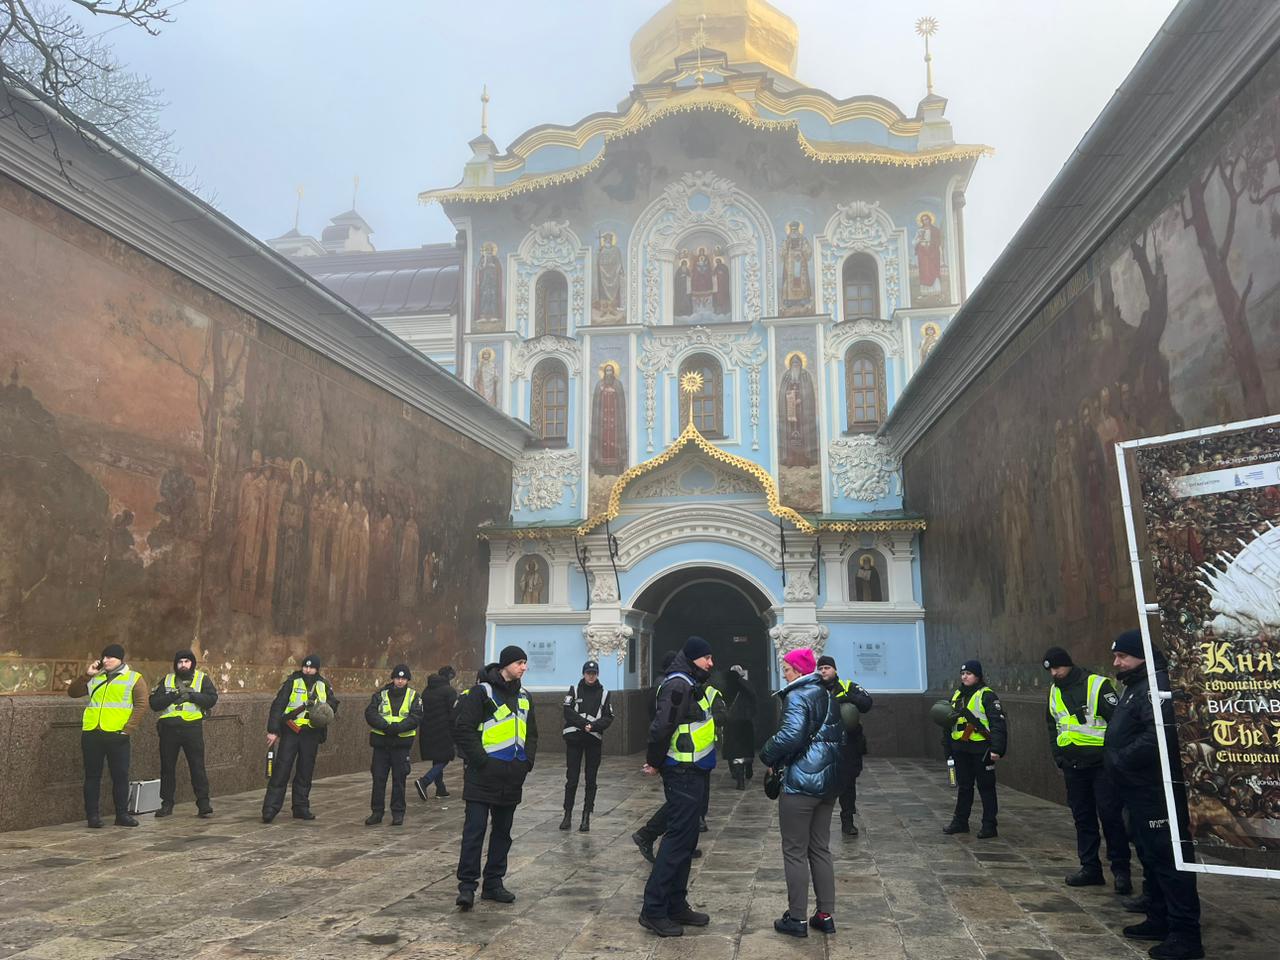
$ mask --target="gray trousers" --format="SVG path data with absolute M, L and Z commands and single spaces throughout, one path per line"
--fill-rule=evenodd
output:
M 834 867 L 829 847 L 830 829 L 836 799 L 823 800 L 812 796 L 783 793 L 779 799 L 779 814 L 785 875 L 788 894 L 788 911 L 793 919 L 806 919 L 808 892 L 811 875 L 816 897 L 816 912 L 834 914 L 835 888 Z

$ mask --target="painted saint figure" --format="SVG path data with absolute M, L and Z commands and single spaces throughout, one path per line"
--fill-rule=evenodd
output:
M 520 578 L 520 602 L 524 604 L 540 604 L 544 602 L 543 591 L 545 583 L 537 562 L 534 558 L 529 558 L 526 562 Z
M 782 268 L 781 314 L 785 316 L 798 316 L 811 314 L 814 308 L 811 268 L 812 248 L 810 241 L 804 236 L 804 225 L 799 221 L 792 221 L 787 226 L 787 234 L 782 244 L 780 260 Z
M 591 420 L 591 464 L 596 473 L 603 475 L 619 475 L 626 469 L 628 459 L 627 438 L 627 415 L 624 387 L 616 376 L 617 364 L 611 361 L 602 365 L 600 378 L 593 391 Z
M 416 507 L 411 503 L 409 507 L 409 515 L 404 525 L 400 542 L 398 573 L 398 603 L 403 608 L 410 608 L 416 605 L 418 593 L 418 558 L 420 542 L 419 528 L 416 519 Z
M 862 602 L 882 602 L 884 598 L 881 579 L 873 555 L 864 552 L 858 559 L 858 566 L 854 576 L 854 600 Z
M 688 250 L 682 250 L 674 274 L 673 314 L 677 317 L 684 317 L 691 316 L 693 312 L 693 305 L 690 293 L 690 284 L 691 276 L 689 254 Z
M 498 407 L 498 382 L 499 378 L 495 354 L 493 348 L 485 347 L 479 352 L 473 377 L 472 386 L 491 406 Z
M 807 467 L 816 464 L 818 459 L 818 444 L 815 390 L 812 377 L 805 367 L 805 356 L 798 351 L 790 354 L 787 370 L 782 374 L 778 394 L 779 459 L 782 466 L 793 467 Z
M 295 635 L 303 633 L 303 618 L 308 585 L 306 564 L 308 559 L 307 536 L 307 523 L 306 464 L 300 457 L 292 461 L 290 472 L 290 485 L 280 508 L 277 538 L 277 558 L 273 588 L 273 625 L 276 632 L 285 635 Z
M 941 278 L 942 232 L 936 225 L 932 214 L 923 211 L 917 218 L 918 228 L 913 241 L 918 271 L 919 293 L 924 296 L 943 297 Z
M 268 481 L 263 464 L 263 456 L 259 449 L 252 450 L 250 466 L 242 476 L 239 489 L 235 538 L 232 554 L 230 604 L 233 610 L 251 613 L 254 611 L 259 566 L 264 542 L 264 530 L 268 493 Z
M 474 319 L 476 325 L 484 325 L 488 328 L 501 325 L 503 318 L 502 291 L 502 268 L 498 257 L 496 244 L 489 242 L 482 244 L 476 267 L 476 282 Z
M 941 331 L 939 325 L 935 323 L 926 323 L 922 329 L 922 339 L 919 350 L 919 363 L 922 365 L 934 348 L 939 340 Z
M 608 232 L 600 236 L 599 247 L 596 255 L 595 286 L 595 323 L 615 323 L 621 321 L 623 314 L 622 304 L 623 290 L 623 254 L 617 245 L 615 233 Z
M 714 265 L 705 247 L 699 247 L 691 266 L 689 285 L 693 313 L 714 312 L 712 301 L 716 291 Z
M 713 269 L 714 286 L 712 296 L 712 311 L 718 316 L 729 318 L 732 312 L 731 290 L 729 269 L 722 256 L 716 256 Z

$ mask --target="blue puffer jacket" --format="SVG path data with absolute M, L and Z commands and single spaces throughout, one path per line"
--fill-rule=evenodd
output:
M 760 759 L 768 768 L 786 764 L 783 793 L 831 798 L 839 794 L 840 782 L 839 769 L 841 748 L 846 733 L 840 719 L 839 707 L 816 673 L 800 677 L 776 693 L 783 700 L 783 713 L 779 730 L 761 748 Z

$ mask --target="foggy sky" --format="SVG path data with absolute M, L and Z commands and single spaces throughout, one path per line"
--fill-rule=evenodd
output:
M 351 207 L 353 175 L 361 177 L 356 207 L 372 226 L 379 250 L 452 240 L 454 230 L 438 207 L 418 205 L 418 191 L 457 183 L 479 125 L 481 85 L 490 87 L 489 133 L 502 150 L 526 129 L 542 123 L 571 124 L 591 113 L 616 109 L 632 87 L 629 38 L 664 0 L 378 0 L 185 0 L 157 38 L 126 27 L 108 35 L 122 61 L 156 81 L 170 103 L 162 118 L 174 131 L 183 157 L 223 212 L 262 239 L 292 228 L 297 185 L 305 187 L 299 229 L 316 237 L 330 217 Z M 1174 0 L 920 0 L 773 0 L 800 28 L 798 79 L 840 98 L 867 93 L 887 98 L 911 116 L 925 91 L 922 43 L 912 30 L 917 16 L 935 15 L 942 24 L 933 44 L 936 91 L 948 99 L 956 141 L 992 145 L 996 156 L 979 161 L 966 198 L 968 289 L 974 289 L 1174 7 Z

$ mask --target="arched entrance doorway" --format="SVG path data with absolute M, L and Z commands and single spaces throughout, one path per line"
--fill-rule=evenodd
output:
M 634 609 L 645 611 L 656 618 L 652 632 L 650 676 L 655 676 L 665 652 L 680 649 L 690 634 L 702 635 L 711 645 L 715 664 L 711 681 L 722 691 L 727 689 L 725 678 L 731 665 L 740 665 L 748 671 L 749 683 L 756 695 L 756 737 L 759 744 L 772 732 L 775 709 L 769 694 L 773 680 L 772 645 L 768 634 L 771 600 L 749 580 L 731 572 L 709 567 L 699 567 L 673 571 L 646 587 L 636 599 Z

